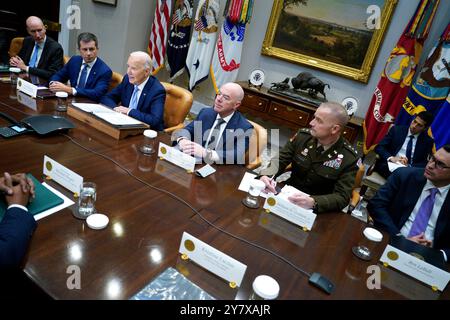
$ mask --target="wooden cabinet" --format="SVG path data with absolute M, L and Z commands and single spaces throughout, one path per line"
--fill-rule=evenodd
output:
M 292 129 L 294 131 L 302 127 L 309 127 L 309 123 L 313 118 L 314 112 L 318 107 L 273 94 L 268 92 L 267 88 L 256 89 L 248 86 L 247 81 L 238 83 L 244 88 L 245 96 L 239 109 L 242 113 L 246 113 L 272 122 L 278 125 Z M 343 131 L 343 135 L 349 142 L 354 143 L 361 129 L 363 119 L 353 117 Z

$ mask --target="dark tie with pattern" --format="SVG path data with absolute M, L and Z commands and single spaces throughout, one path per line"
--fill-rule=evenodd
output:
M 222 118 L 219 118 L 216 124 L 212 130 L 211 136 L 209 141 L 207 144 L 207 148 L 210 149 L 215 149 L 218 139 L 220 131 L 220 127 L 223 123 L 227 122 Z
M 413 141 L 415 137 L 413 136 L 415 135 L 410 135 L 409 138 L 408 145 L 407 143 L 406 156 L 410 165 L 412 164 L 412 151 Z

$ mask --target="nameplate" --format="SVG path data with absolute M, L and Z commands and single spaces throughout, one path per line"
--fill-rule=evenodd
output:
M 36 98 L 38 89 L 39 88 L 35 85 L 22 79 L 18 79 L 17 84 L 17 90 L 18 90 L 34 98 Z
M 184 231 L 180 246 L 179 252 L 188 256 L 188 258 L 209 271 L 230 283 L 234 283 L 238 286 L 240 286 L 245 273 L 247 266 L 196 238 Z
M 264 209 L 268 210 L 273 213 L 307 230 L 311 230 L 316 217 L 312 210 L 308 210 L 300 207 L 290 202 L 286 199 L 282 197 L 278 196 L 271 196 L 266 199 L 264 206 Z
M 158 157 L 165 160 L 170 162 L 177 166 L 182 168 L 192 173 L 194 170 L 196 162 L 195 158 L 176 149 L 165 144 L 160 142 L 158 149 Z
M 43 171 L 44 175 L 45 175 L 64 187 L 74 193 L 79 194 L 81 187 L 83 183 L 83 177 L 70 170 L 47 156 L 44 156 L 44 162 Z
M 416 257 L 388 244 L 380 259 L 380 261 L 424 283 L 429 285 L 434 289 L 442 291 L 444 290 L 450 280 L 450 273 L 449 273 L 426 262 Z
M 33 110 L 37 111 L 37 104 L 36 100 L 26 94 L 25 94 L 22 92 L 18 92 L 17 95 L 17 101 L 22 104 Z

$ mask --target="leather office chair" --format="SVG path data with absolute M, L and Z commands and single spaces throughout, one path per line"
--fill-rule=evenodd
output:
M 193 96 L 191 92 L 185 89 L 175 85 L 164 82 L 160 82 L 164 87 L 166 91 L 166 98 L 164 108 L 164 124 L 166 128 L 164 131 L 170 133 L 176 130 L 184 127 L 184 121 L 190 110 L 193 102 Z
M 110 91 L 120 84 L 122 81 L 123 77 L 120 73 L 116 72 L 113 71 L 111 81 L 109 86 L 108 91 Z
M 10 47 L 8 53 L 11 56 L 9 57 L 17 56 L 21 49 L 23 44 L 24 38 L 25 37 L 16 37 L 11 40 Z
M 362 195 L 364 195 L 365 194 L 361 193 L 362 181 L 364 176 L 365 170 L 365 165 L 361 163 L 358 167 L 358 170 L 355 177 L 355 181 L 353 186 L 352 193 L 350 201 L 348 208 L 347 213 L 351 213 L 358 204 Z
M 64 65 L 67 64 L 70 59 L 70 57 L 65 55 L 64 54 L 63 59 Z
M 376 160 L 368 169 L 365 177 L 363 177 L 361 185 L 361 190 L 360 192 L 362 196 L 366 193 L 367 189 L 372 189 L 375 193 L 382 186 L 386 183 L 387 179 L 380 175 L 378 172 L 374 171 L 376 161 L 380 161 L 378 156 L 377 154 L 376 159 Z
M 267 130 L 260 125 L 254 122 L 249 120 L 249 122 L 253 125 L 254 129 L 249 142 L 249 149 L 246 153 L 246 167 L 251 170 L 252 170 L 261 166 L 262 160 L 261 156 L 263 151 L 267 145 Z

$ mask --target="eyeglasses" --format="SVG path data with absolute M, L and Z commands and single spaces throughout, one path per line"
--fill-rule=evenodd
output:
M 446 166 L 445 163 L 442 162 L 438 160 L 433 155 L 429 154 L 431 155 L 428 155 L 428 161 L 430 161 L 434 162 L 436 168 L 439 169 L 449 169 L 450 167 L 450 166 Z

